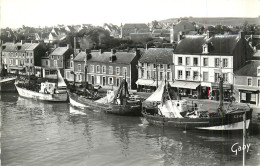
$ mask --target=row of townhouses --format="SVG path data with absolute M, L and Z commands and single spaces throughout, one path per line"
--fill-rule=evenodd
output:
M 183 96 L 202 98 L 209 98 L 218 100 L 219 82 L 221 75 L 224 79 L 224 98 L 227 99 L 234 94 L 237 101 L 260 105 L 260 53 L 255 51 L 250 45 L 243 32 L 238 35 L 215 35 L 209 32 L 204 35 L 187 35 L 179 34 L 176 49 L 156 48 L 151 48 L 141 52 L 138 50 L 131 52 L 112 50 L 108 52 L 104 52 L 101 50 L 87 50 L 72 49 L 69 45 L 66 47 L 55 47 L 47 53 L 44 45 L 36 43 L 6 43 L 2 45 L 2 62 L 9 73 L 30 74 L 46 78 L 56 78 L 56 70 L 60 69 L 65 79 L 69 82 L 81 85 L 86 81 L 90 85 L 94 86 L 99 85 L 105 88 L 113 88 L 119 86 L 120 81 L 125 78 L 129 84 L 129 87 L 138 91 L 150 92 L 154 91 L 161 82 L 166 80 L 174 90 L 179 92 Z

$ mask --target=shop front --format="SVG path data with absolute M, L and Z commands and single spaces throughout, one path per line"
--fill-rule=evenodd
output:
M 230 100 L 233 95 L 232 96 L 233 92 L 232 94 L 233 90 L 232 85 L 225 85 L 224 83 L 223 88 L 223 93 L 224 101 L 230 101 Z M 210 95 L 210 99 L 214 100 L 219 101 L 219 99 L 220 91 L 219 86 L 212 86 L 212 90 Z
M 176 92 L 178 92 L 178 94 L 184 97 L 197 98 L 201 98 L 201 93 L 200 82 L 183 81 L 174 81 L 176 82 L 170 83 L 171 87 L 173 87 Z
M 139 79 L 136 81 L 137 87 L 137 91 L 140 92 L 154 92 L 156 89 L 157 85 L 157 81 L 155 80 L 154 80 Z M 158 81 L 158 87 L 161 83 L 161 81 Z
M 242 103 L 246 103 L 255 105 L 259 105 L 259 90 L 251 90 L 239 89 L 239 101 Z

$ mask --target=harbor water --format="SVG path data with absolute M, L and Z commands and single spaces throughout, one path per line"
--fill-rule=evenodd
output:
M 158 127 L 149 125 L 142 117 L 134 117 L 118 116 L 106 114 L 98 110 L 84 109 L 80 109 L 73 107 L 68 103 L 63 103 L 45 102 L 19 97 L 17 93 L 1 93 L 1 98 L 0 102 L 2 127 L 1 130 L 1 164 L 10 166 L 15 165 L 29 166 L 40 165 L 84 166 L 115 165 L 135 166 L 188 165 L 242 165 L 242 151 L 239 151 L 239 145 L 242 145 L 242 132 L 230 133 L 220 133 L 189 131 Z M 251 145 L 246 153 L 246 165 L 260 165 L 260 134 L 256 133 L 249 133 L 246 143 Z

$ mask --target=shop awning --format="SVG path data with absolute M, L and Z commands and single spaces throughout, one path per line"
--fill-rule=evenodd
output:
M 184 88 L 191 89 L 195 89 L 201 84 L 199 82 L 195 82 L 183 81 L 176 81 L 172 83 L 170 82 L 171 87 Z
M 154 80 L 150 80 L 138 79 L 136 82 L 137 85 L 152 86 L 156 86 L 157 85 L 157 81 Z M 161 81 L 158 81 L 158 85 L 160 85 Z
M 238 90 L 245 91 L 259 91 L 259 89 L 257 86 L 256 88 L 247 86 L 239 86 L 235 85 L 235 88 L 236 86 Z
M 10 67 L 11 70 L 25 70 L 25 67 Z

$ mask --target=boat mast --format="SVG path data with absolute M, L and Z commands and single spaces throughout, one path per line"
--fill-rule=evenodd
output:
M 222 114 L 223 116 L 223 97 L 224 99 L 223 92 L 223 84 L 224 80 L 222 70 L 222 66 L 221 68 L 222 65 L 221 60 L 220 58 L 220 74 L 219 79 L 220 77 L 219 84 L 219 99 L 220 103 L 219 101 L 219 107 L 220 111 Z
M 156 90 L 158 87 L 158 69 L 157 58 L 155 59 L 156 63 Z
M 85 82 L 84 89 L 84 97 L 86 95 L 87 83 L 87 63 L 88 51 L 86 51 L 86 54 L 84 67 L 85 71 L 84 69 L 84 84 Z

